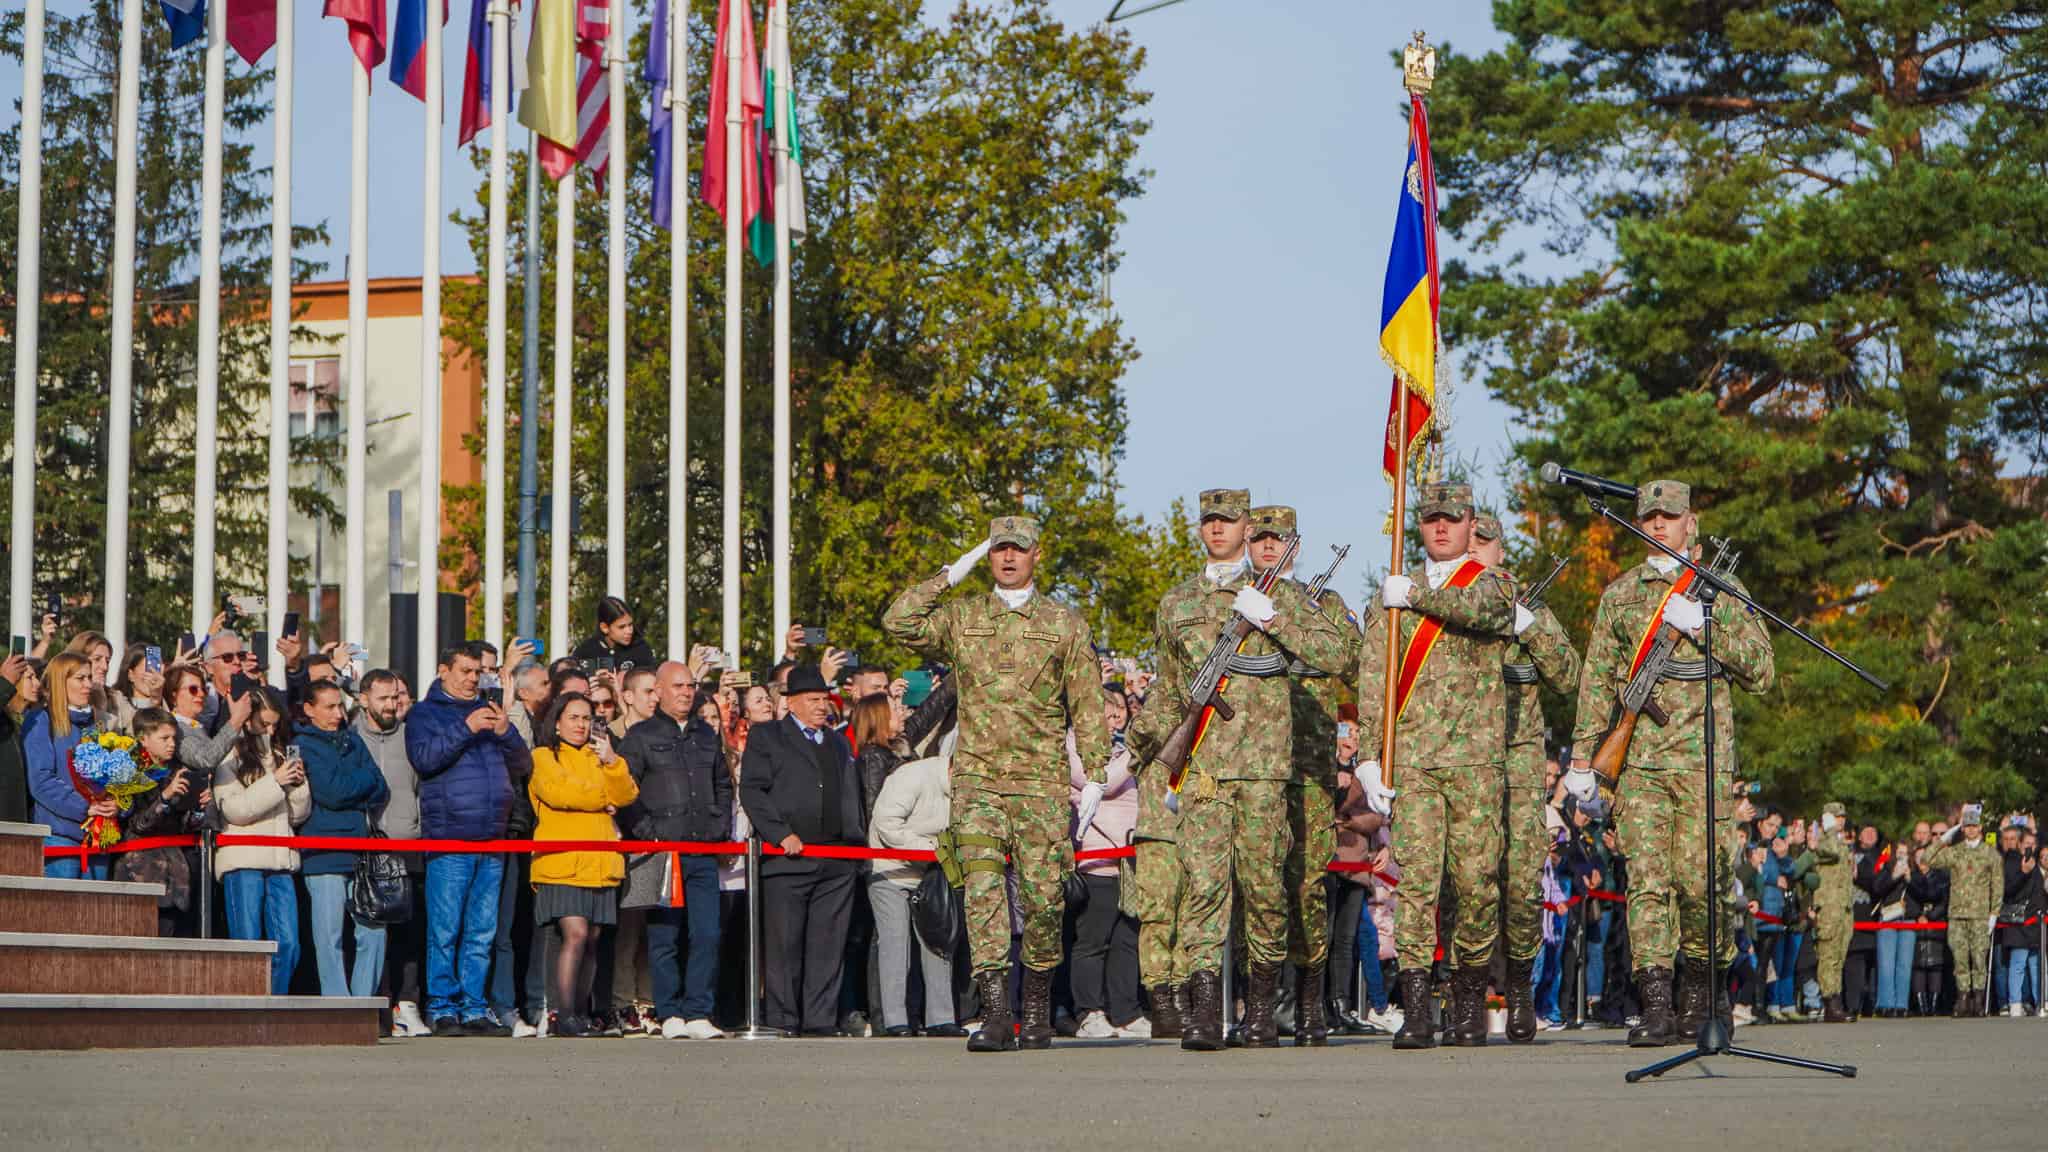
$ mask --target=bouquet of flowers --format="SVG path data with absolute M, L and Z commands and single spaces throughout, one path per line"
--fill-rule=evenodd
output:
M 75 789 L 90 802 L 111 798 L 122 813 L 128 811 L 136 797 L 158 787 L 166 766 L 143 764 L 135 739 L 116 733 L 90 729 L 70 753 L 69 770 Z M 120 840 L 121 831 L 118 819 L 93 814 L 82 825 L 84 843 L 89 847 L 103 849 Z M 153 775 L 147 768 L 157 769 Z

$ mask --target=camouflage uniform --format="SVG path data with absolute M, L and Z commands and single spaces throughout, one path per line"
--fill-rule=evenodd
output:
M 1179 816 L 1166 807 L 1167 775 L 1164 771 L 1141 773 L 1138 783 L 1140 813 L 1135 836 L 1138 928 L 1138 957 L 1142 982 L 1149 988 L 1180 984 L 1190 973 L 1183 964 L 1178 932 L 1182 868 L 1178 842 Z
M 1991 938 L 1990 924 L 2000 911 L 2003 891 L 2003 859 L 1996 845 L 1988 835 L 1971 844 L 1966 838 L 1953 843 L 1936 842 L 1929 850 L 1925 867 L 1946 869 L 1950 876 L 1947 940 L 1953 957 L 1955 983 L 1959 994 L 1980 993 L 1986 988 Z
M 1010 915 L 1003 874 L 1006 854 L 1014 866 L 1023 925 L 1023 962 L 1029 970 L 1049 971 L 1061 962 L 1065 875 L 1073 869 L 1065 735 L 1071 726 L 1084 764 L 1098 766 L 1108 761 L 1111 739 L 1096 707 L 1102 687 L 1086 621 L 1074 610 L 1038 594 L 1014 610 L 993 593 L 940 602 L 950 584 L 944 572 L 905 591 L 889 608 L 882 623 L 890 637 L 914 651 L 951 665 L 958 688 L 959 737 L 952 761 L 952 827 L 961 841 L 970 952 L 976 973 L 1008 970 Z M 990 534 L 991 543 L 1036 547 L 1039 526 L 1028 517 L 997 518 Z
M 1638 969 L 1668 969 L 1681 947 L 1688 958 L 1705 962 L 1708 900 L 1701 890 L 1706 846 L 1704 747 L 1705 670 L 1701 651 L 1692 639 L 1682 637 L 1653 697 L 1670 719 L 1661 729 L 1646 719 L 1636 727 L 1616 794 L 1617 847 L 1628 858 L 1628 925 L 1632 955 Z M 1674 577 L 1647 562 L 1621 575 L 1604 592 L 1589 637 L 1576 714 L 1574 757 L 1589 757 L 1614 722 L 1636 649 L 1654 621 Z M 1715 660 L 1725 678 L 1752 693 L 1768 692 L 1776 676 L 1771 642 L 1756 617 L 1737 600 L 1723 596 L 1714 603 Z M 1725 688 L 1717 693 L 1714 715 L 1717 768 L 1715 805 L 1722 822 L 1716 837 L 1724 847 L 1734 844 L 1732 785 L 1735 756 L 1732 700 Z M 1689 510 L 1689 487 L 1674 481 L 1657 481 L 1640 489 L 1638 518 L 1660 512 L 1680 516 Z M 1718 933 L 1722 961 L 1732 960 L 1734 943 L 1726 891 L 1717 899 L 1728 930 Z
M 1855 892 L 1854 875 L 1856 870 L 1853 849 L 1839 835 L 1823 832 L 1810 846 L 1819 886 L 1811 902 L 1814 913 L 1814 938 L 1818 966 L 1817 979 L 1832 1018 L 1841 1011 L 1841 1006 L 1833 1001 L 1841 995 L 1846 957 L 1853 933 Z M 1841 804 L 1828 803 L 1823 812 L 1843 819 L 1847 813 Z

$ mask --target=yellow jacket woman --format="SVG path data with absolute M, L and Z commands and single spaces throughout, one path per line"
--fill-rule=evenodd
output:
M 565 741 L 534 749 L 529 793 L 537 818 L 534 840 L 613 841 L 621 838 L 613 814 L 636 799 L 638 790 L 623 758 L 613 757 L 609 763 L 602 762 L 598 749 L 587 745 L 579 747 Z M 575 851 L 536 854 L 531 869 L 531 883 L 600 888 L 618 885 L 625 877 L 624 856 L 617 852 Z

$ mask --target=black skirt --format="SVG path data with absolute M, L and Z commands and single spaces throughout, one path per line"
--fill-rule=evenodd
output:
M 535 886 L 534 918 L 537 923 L 548 924 L 564 917 L 580 917 L 595 925 L 615 925 L 617 921 L 617 896 L 615 887 L 585 887 L 570 885 L 542 883 Z

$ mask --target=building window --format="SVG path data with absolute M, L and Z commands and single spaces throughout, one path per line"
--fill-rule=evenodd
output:
M 339 357 L 295 358 L 290 367 L 290 402 L 289 431 L 294 438 L 310 434 L 325 438 L 337 438 L 341 435 L 338 401 L 341 374 Z M 310 430 L 308 424 L 309 410 L 312 417 Z

